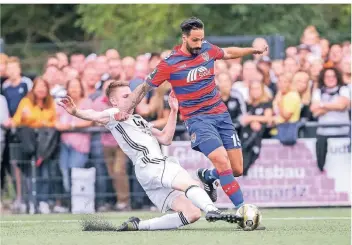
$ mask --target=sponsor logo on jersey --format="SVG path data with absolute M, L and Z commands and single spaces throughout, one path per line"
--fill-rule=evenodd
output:
M 209 61 L 209 56 L 208 52 L 205 52 L 201 54 L 202 58 L 206 61 Z
M 187 83 L 189 83 L 195 81 L 204 77 L 210 75 L 210 70 L 209 70 L 205 67 L 204 66 L 200 66 L 200 67 L 195 68 L 189 71 L 189 72 L 187 76 Z
M 196 135 L 194 132 L 191 136 L 191 142 L 194 143 L 195 143 L 196 139 Z

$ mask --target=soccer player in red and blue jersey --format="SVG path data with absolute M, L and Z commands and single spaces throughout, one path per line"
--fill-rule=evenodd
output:
M 157 87 L 165 81 L 170 82 L 173 91 L 179 103 L 179 109 L 191 138 L 191 145 L 193 149 L 201 152 L 209 158 L 214 165 L 215 169 L 199 169 L 197 173 L 212 201 L 216 201 L 217 195 L 214 183 L 218 178 L 224 191 L 237 208 L 244 203 L 242 192 L 235 177 L 243 175 L 243 160 L 240 141 L 226 106 L 222 101 L 214 80 L 214 61 L 221 59 L 233 59 L 254 54 L 261 54 L 266 51 L 267 47 L 261 49 L 232 47 L 226 48 L 220 48 L 204 40 L 204 24 L 200 19 L 193 17 L 181 23 L 182 37 L 182 44 L 175 47 L 169 56 L 160 62 L 156 68 L 147 78 L 145 82 L 137 87 L 130 96 L 130 104 L 126 106 L 126 111 L 132 111 L 143 98 L 153 87 Z

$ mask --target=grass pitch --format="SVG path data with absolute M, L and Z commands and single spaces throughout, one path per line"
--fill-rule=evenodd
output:
M 247 232 L 236 229 L 236 226 L 224 222 L 208 223 L 203 219 L 194 224 L 178 230 L 170 231 L 117 232 L 82 232 L 81 221 L 86 216 L 69 214 L 63 215 L 11 215 L 1 216 L 0 227 L 0 244 L 13 245 L 57 245 L 61 244 L 68 245 L 146 245 L 223 245 L 255 245 L 259 244 L 278 245 L 346 245 L 351 243 L 351 210 L 346 208 L 322 209 L 262 209 L 263 218 L 262 223 L 266 228 L 265 230 Z M 135 216 L 145 219 L 158 216 L 162 214 L 150 212 L 132 212 L 130 213 L 109 213 L 100 215 L 115 225 L 119 225 L 131 216 Z

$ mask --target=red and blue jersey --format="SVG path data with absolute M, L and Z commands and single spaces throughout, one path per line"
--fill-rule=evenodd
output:
M 197 55 L 190 55 L 186 54 L 180 50 L 181 45 L 175 47 L 174 49 L 168 57 L 161 61 L 154 71 L 147 77 L 146 82 L 151 86 L 156 87 L 160 85 L 165 81 L 169 81 L 179 103 L 179 109 L 183 119 L 186 120 L 194 116 L 201 114 L 219 114 L 227 111 L 227 107 L 222 101 L 214 80 L 214 66 L 215 60 L 223 58 L 224 54 L 222 49 L 204 40 L 200 53 Z

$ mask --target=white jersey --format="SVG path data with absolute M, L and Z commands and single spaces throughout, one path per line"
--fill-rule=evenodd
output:
M 119 109 L 115 108 L 111 108 L 106 110 L 110 115 L 110 121 L 104 126 L 110 130 L 113 136 L 118 143 L 120 147 L 123 151 L 132 161 L 135 166 L 135 164 L 162 163 L 166 158 L 163 154 L 161 150 L 160 146 L 157 140 L 153 135 L 151 130 L 152 128 L 152 124 L 143 119 L 140 115 L 135 114 L 130 116 L 127 120 L 120 122 L 115 120 L 114 114 L 119 112 Z

